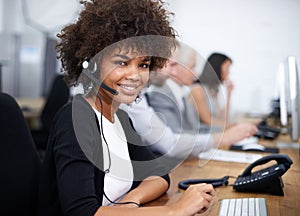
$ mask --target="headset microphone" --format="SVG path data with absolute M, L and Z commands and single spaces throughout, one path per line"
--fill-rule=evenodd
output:
M 98 83 L 100 86 L 101 87 L 109 92 L 114 95 L 118 95 L 118 91 L 109 87 L 103 83 L 101 83 L 98 79 Z
M 88 71 L 85 70 L 88 68 L 89 63 L 86 61 L 84 61 L 82 65 L 84 69 L 83 68 L 83 73 L 90 79 L 94 82 L 96 83 L 102 88 L 106 90 L 112 94 L 114 95 L 118 95 L 118 91 L 114 89 L 111 88 L 102 82 L 97 79 Z M 95 73 L 96 69 L 95 67 L 93 73 L 94 71 Z M 96 62 L 95 64 L 94 68 L 95 66 L 96 68 Z

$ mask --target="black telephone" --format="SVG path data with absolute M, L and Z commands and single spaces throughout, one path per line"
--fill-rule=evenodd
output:
M 290 167 L 293 162 L 287 155 L 283 154 L 270 154 L 272 155 L 265 156 L 257 160 L 248 166 L 242 174 L 238 176 L 236 180 L 232 186 L 236 191 L 245 192 L 265 193 L 282 196 L 284 195 L 283 188 L 283 183 L 281 177 Z M 180 181 L 178 184 L 178 188 L 186 190 L 191 184 L 206 183 L 211 184 L 215 187 L 217 187 L 225 185 L 229 185 L 228 179 L 231 177 L 225 175 L 223 178 L 215 179 L 191 179 Z M 254 167 L 268 163 L 274 159 L 277 163 L 266 168 L 253 172 L 251 172 Z
M 253 136 L 255 136 L 262 139 L 267 139 L 274 140 L 280 133 L 280 129 L 270 126 L 267 123 L 267 118 L 269 117 L 265 117 L 257 126 L 258 130 L 256 134 Z M 269 114 L 272 115 L 272 114 L 273 113 Z
M 277 128 L 265 125 L 257 125 L 258 130 L 256 134 L 253 136 L 255 136 L 262 139 L 267 139 L 274 140 L 280 133 L 280 129 L 277 129 Z
M 281 154 L 273 154 L 261 158 L 249 165 L 242 174 L 238 176 L 238 177 L 233 185 L 233 188 L 238 191 L 251 192 L 256 192 L 267 193 L 275 195 L 284 196 L 283 187 L 283 183 L 281 177 L 290 167 L 293 162 L 287 155 Z M 259 165 L 262 165 L 272 160 L 276 160 L 277 164 L 271 166 L 254 172 L 251 172 L 253 168 Z

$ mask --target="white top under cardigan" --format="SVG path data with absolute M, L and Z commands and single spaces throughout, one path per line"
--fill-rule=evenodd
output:
M 104 163 L 104 170 L 109 169 L 109 154 L 111 158 L 111 166 L 108 173 L 104 176 L 104 191 L 110 200 L 117 202 L 121 198 L 129 191 L 132 186 L 133 180 L 133 171 L 132 164 L 130 159 L 128 150 L 127 141 L 124 131 L 120 122 L 116 114 L 114 116 L 115 123 L 112 123 L 102 115 L 102 122 L 103 126 L 102 130 L 105 138 L 105 141 L 102 135 L 102 140 Z M 101 113 L 95 109 L 94 110 L 99 120 L 100 132 L 101 130 Z M 102 205 L 109 205 L 110 203 L 104 195 Z M 107 144 L 108 145 L 104 144 L 106 139 Z M 108 152 L 107 145 L 110 148 Z

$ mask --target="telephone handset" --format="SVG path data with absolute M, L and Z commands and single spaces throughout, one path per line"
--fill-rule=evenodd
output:
M 281 177 L 290 167 L 293 162 L 287 155 L 281 154 L 273 154 L 261 158 L 250 164 L 240 176 L 238 176 L 234 184 L 233 183 L 233 188 L 238 191 L 251 192 L 259 192 L 282 196 L 284 195 L 283 189 L 283 183 Z M 257 166 L 262 165 L 271 161 L 275 160 L 277 163 L 266 168 L 253 172 L 252 173 L 252 169 Z
M 235 190 L 243 192 L 266 193 L 282 196 L 284 195 L 283 188 L 283 183 L 281 177 L 290 167 L 293 162 L 287 155 L 283 154 L 274 154 L 265 156 L 257 160 L 248 166 L 241 175 L 238 176 L 234 184 L 232 185 Z M 183 180 L 178 183 L 178 188 L 186 190 L 191 184 L 206 183 L 211 184 L 215 187 L 217 187 L 225 185 L 229 185 L 228 180 L 231 176 L 224 176 L 223 178 L 215 179 L 193 179 Z M 253 172 L 252 171 L 256 166 L 263 165 L 273 160 L 275 160 L 277 163 L 266 168 Z

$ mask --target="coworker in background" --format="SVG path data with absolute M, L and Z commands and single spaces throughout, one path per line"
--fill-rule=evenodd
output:
M 169 184 L 169 176 L 160 174 L 161 165 L 155 161 L 153 156 L 146 146 L 141 145 L 141 139 L 133 131 L 128 117 L 124 111 L 118 109 L 120 103 L 131 103 L 136 99 L 139 92 L 148 81 L 150 71 L 163 67 L 173 48 L 175 33 L 168 20 L 169 14 L 163 7 L 163 2 L 154 0 L 96 0 L 92 1 L 84 1 L 84 7 L 77 22 L 65 27 L 58 36 L 61 40 L 57 48 L 70 85 L 82 84 L 85 94 L 73 96 L 73 101 L 62 108 L 54 120 L 44 161 L 40 180 L 39 215 L 131 215 L 180 215 L 187 216 L 206 211 L 210 204 L 215 193 L 213 187 L 207 184 L 200 184 L 190 187 L 177 202 L 168 206 L 146 207 L 138 208 L 142 204 L 157 198 L 167 191 Z M 158 49 L 163 58 L 153 55 Z
M 131 119 L 136 130 L 151 147 L 153 151 L 157 153 L 161 156 L 173 157 L 180 158 L 177 161 L 183 160 L 191 154 L 194 156 L 198 156 L 200 152 L 206 151 L 213 147 L 228 145 L 232 144 L 245 138 L 253 135 L 257 130 L 255 126 L 251 124 L 239 124 L 227 130 L 223 133 L 207 134 L 199 132 L 197 125 L 193 125 L 194 129 L 190 127 L 181 131 L 177 127 L 181 127 L 181 125 L 177 126 L 180 122 L 182 116 L 188 116 L 183 114 L 184 110 L 179 111 L 179 105 L 176 103 L 177 99 L 173 92 L 177 88 L 176 94 L 184 92 L 186 90 L 181 90 L 182 84 L 191 85 L 195 78 L 194 72 L 188 68 L 194 68 L 196 63 L 196 57 L 195 52 L 184 52 L 189 56 L 187 65 L 182 65 L 178 63 L 178 59 L 182 50 L 182 45 L 177 44 L 177 48 L 174 52 L 172 57 L 164 68 L 157 72 L 151 72 L 150 77 L 151 84 L 149 88 L 145 88 L 140 97 L 143 99 L 137 104 L 134 103 L 129 106 L 123 105 L 120 107 L 127 111 Z M 169 88 L 167 81 L 174 83 L 175 88 Z M 173 164 L 165 163 L 165 166 L 172 167 Z M 162 99 L 157 102 L 156 98 Z M 154 110 L 159 107 L 163 109 Z M 182 121 L 189 119 L 185 117 Z M 153 108 L 150 104 L 154 105 Z M 198 123 L 200 121 L 196 119 Z M 172 79 L 167 78 L 172 77 Z
M 198 115 L 200 120 L 203 124 L 215 126 L 225 126 L 225 129 L 233 125 L 228 122 L 231 94 L 234 86 L 232 82 L 229 78 L 229 69 L 233 61 L 227 56 L 223 54 L 219 53 L 212 53 L 209 57 L 205 65 L 202 73 L 191 89 L 189 100 L 192 106 L 196 106 L 196 111 Z M 223 95 L 221 98 L 225 98 L 225 107 L 220 104 L 220 93 L 224 92 L 219 90 L 223 84 L 226 88 L 227 96 Z

